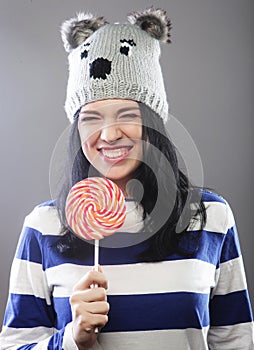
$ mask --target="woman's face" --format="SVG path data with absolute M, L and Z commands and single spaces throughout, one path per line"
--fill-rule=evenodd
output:
M 124 189 L 128 180 L 132 178 L 132 175 L 139 165 L 142 158 L 142 122 L 141 115 L 137 101 L 122 99 L 107 99 L 88 103 L 82 107 L 79 115 L 78 128 L 84 155 L 100 174 L 114 181 L 123 189 Z

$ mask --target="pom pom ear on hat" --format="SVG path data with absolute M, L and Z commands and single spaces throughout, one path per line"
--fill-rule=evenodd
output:
M 139 26 L 142 30 L 146 31 L 149 35 L 163 42 L 167 43 L 171 43 L 170 36 L 171 22 L 167 15 L 165 10 L 161 9 L 155 9 L 154 7 L 150 7 L 142 12 L 133 12 L 128 15 L 128 21 L 132 24 Z
M 76 15 L 78 16 L 65 21 L 61 27 L 61 34 L 65 50 L 69 53 L 80 45 L 90 36 L 98 29 L 102 26 L 108 23 L 103 17 L 96 17 L 89 13 L 86 14 L 81 12 Z

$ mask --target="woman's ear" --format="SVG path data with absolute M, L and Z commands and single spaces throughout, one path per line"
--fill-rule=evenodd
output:
M 65 50 L 69 53 L 80 45 L 90 36 L 98 29 L 102 26 L 108 23 L 103 17 L 97 17 L 89 13 L 83 13 L 81 12 L 77 14 L 77 16 L 66 21 L 62 23 L 61 29 L 61 34 Z
M 141 12 L 133 12 L 128 15 L 128 21 L 132 24 L 139 26 L 143 30 L 147 32 L 150 36 L 163 42 L 169 43 L 171 42 L 170 37 L 171 22 L 166 13 L 163 9 L 156 9 L 151 7 Z

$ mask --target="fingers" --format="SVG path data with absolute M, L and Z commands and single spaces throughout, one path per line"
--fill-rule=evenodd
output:
M 81 301 L 82 302 L 88 302 L 86 303 L 97 301 L 105 301 L 107 300 L 106 291 L 103 287 L 99 287 L 97 288 L 92 289 L 80 290 L 74 291 L 72 295 L 70 296 L 70 300 L 71 304 Z
M 100 328 L 104 326 L 108 321 L 109 304 L 106 300 L 106 293 L 104 288 L 100 287 L 83 291 L 74 292 L 70 298 L 70 302 L 72 310 L 73 319 L 76 327 L 80 331 L 90 332 L 98 327 Z
M 106 278 L 102 271 L 101 267 L 99 267 L 99 271 L 92 270 L 87 273 L 84 277 L 80 279 L 74 287 L 73 290 L 76 291 L 83 291 L 93 285 L 96 285 L 105 289 L 109 288 L 108 287 L 108 283 Z
M 80 304 L 72 304 L 72 307 L 75 314 L 87 314 L 89 313 L 93 315 L 107 315 L 109 311 L 109 303 L 108 303 L 105 301 L 101 302 L 86 303 Z
M 91 313 L 92 314 L 96 314 L 107 315 L 109 311 L 109 303 L 105 302 L 94 302 L 93 305 L 89 304 L 87 306 L 87 311 Z
M 74 292 L 70 298 L 70 301 L 74 323 L 77 334 L 82 334 L 83 331 L 90 333 L 95 329 L 104 327 L 108 320 L 109 304 L 106 300 L 106 293 L 104 288 L 96 288 L 83 291 Z

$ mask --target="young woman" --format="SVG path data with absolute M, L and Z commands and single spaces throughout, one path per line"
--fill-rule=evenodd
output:
M 128 24 L 107 24 L 104 19 L 82 14 L 64 23 L 62 29 L 64 44 L 69 53 L 70 74 L 67 91 L 66 112 L 72 124 L 65 184 L 57 199 L 37 206 L 26 218 L 12 268 L 9 297 L 3 329 L 0 338 L 1 349 L 50 349 L 54 350 L 121 349 L 142 350 L 166 349 L 187 350 L 230 349 L 249 350 L 254 348 L 252 315 L 236 228 L 232 212 L 227 202 L 215 193 L 192 186 L 186 175 L 179 169 L 176 151 L 165 130 L 165 122 L 168 116 L 166 96 L 159 61 L 159 41 L 169 42 L 170 23 L 164 11 L 151 8 L 141 13 L 131 14 Z M 74 236 L 67 223 L 65 213 L 66 198 L 72 186 L 82 179 L 93 176 L 108 177 L 121 188 L 126 197 L 127 215 L 124 225 L 116 235 L 103 240 L 100 250 L 100 271 L 93 270 L 93 245 Z M 92 288 L 95 283 L 99 288 Z

